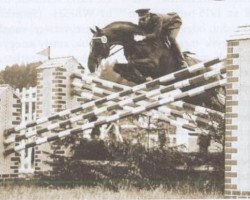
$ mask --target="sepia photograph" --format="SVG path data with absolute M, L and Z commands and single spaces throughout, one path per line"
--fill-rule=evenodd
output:
M 250 1 L 245 0 L 103 0 L 2 0 L 0 6 L 0 200 L 94 199 L 221 199 L 250 198 L 250 91 Z

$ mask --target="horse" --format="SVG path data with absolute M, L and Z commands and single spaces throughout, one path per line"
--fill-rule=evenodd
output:
M 124 78 L 137 84 L 139 84 L 146 81 L 146 77 L 150 77 L 154 79 L 181 69 L 178 63 L 173 51 L 160 39 L 148 40 L 144 40 L 137 42 L 133 39 L 135 35 L 143 35 L 143 32 L 139 26 L 130 22 L 117 21 L 110 24 L 106 26 L 102 29 L 96 26 L 96 30 L 90 29 L 93 34 L 91 45 L 90 52 L 88 59 L 88 67 L 90 72 L 94 72 L 98 67 L 102 59 L 107 58 L 110 54 L 110 50 L 113 45 L 119 45 L 123 46 L 125 58 L 127 59 L 128 63 L 116 63 L 114 67 L 114 71 L 120 74 Z
M 148 40 L 144 40 L 137 42 L 133 39 L 135 35 L 143 35 L 143 31 L 136 25 L 130 22 L 114 22 L 101 29 L 96 26 L 96 30 L 90 29 L 93 34 L 90 53 L 88 59 L 88 67 L 90 72 L 94 72 L 99 66 L 102 59 L 109 57 L 111 49 L 113 45 L 122 45 L 124 49 L 124 54 L 128 62 L 129 63 L 116 63 L 113 68 L 115 72 L 119 73 L 121 77 L 129 81 L 139 84 L 145 82 L 147 76 L 155 79 L 181 69 L 178 63 L 173 51 L 160 39 Z M 193 97 L 183 98 L 184 101 L 212 108 L 213 106 L 212 102 L 213 98 L 217 96 L 217 91 L 213 89 L 201 95 Z M 198 63 L 200 61 L 184 55 L 188 64 L 191 65 Z M 193 88 L 192 84 L 189 88 Z M 219 120 L 216 117 L 215 120 Z M 92 133 L 96 131 L 93 130 Z
M 93 34 L 92 40 L 90 44 L 90 51 L 88 59 L 88 69 L 93 73 L 99 66 L 101 60 L 109 57 L 111 49 L 113 45 L 119 45 L 123 46 L 125 58 L 127 59 L 128 63 L 116 63 L 112 69 L 120 75 L 120 76 L 128 81 L 138 84 L 145 82 L 147 77 L 151 77 L 153 79 L 172 73 L 181 69 L 173 52 L 165 42 L 160 39 L 148 40 L 144 40 L 137 42 L 133 39 L 135 35 L 143 35 L 144 33 L 138 25 L 128 22 L 117 21 L 109 24 L 102 29 L 96 26 L 96 30 L 90 29 Z M 214 89 L 202 95 L 197 96 L 194 98 L 187 98 L 186 101 L 191 102 L 196 102 L 197 105 L 205 105 L 209 106 L 211 102 L 211 98 L 217 94 Z M 184 54 L 185 59 L 189 66 L 196 64 L 201 61 Z

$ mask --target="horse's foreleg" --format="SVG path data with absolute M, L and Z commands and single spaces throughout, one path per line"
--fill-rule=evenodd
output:
M 129 81 L 131 81 L 137 84 L 138 84 L 142 83 L 146 81 L 146 78 L 135 68 L 133 64 L 124 64 L 116 63 L 113 69 L 116 73 L 120 74 L 121 77 Z

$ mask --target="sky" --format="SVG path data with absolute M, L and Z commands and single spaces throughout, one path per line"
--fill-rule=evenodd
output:
M 102 27 L 114 21 L 129 21 L 137 23 L 138 19 L 137 14 L 133 11 L 140 8 L 151 8 L 151 12 L 160 13 L 176 12 L 181 16 L 183 23 L 177 39 L 182 49 L 196 53 L 196 57 L 203 60 L 208 60 L 215 57 L 225 57 L 226 53 L 226 41 L 229 37 L 237 28 L 237 26 L 250 24 L 250 1 L 246 0 L 225 0 L 223 1 L 215 0 L 113 0 L 14 0 L 1 0 L 0 7 L 0 70 L 5 68 L 6 65 L 19 64 L 46 60 L 46 57 L 35 54 L 51 45 L 51 57 L 73 56 L 84 66 L 86 66 L 89 49 L 89 45 L 92 35 L 89 28 L 96 25 Z M 124 60 L 122 51 L 109 59 Z

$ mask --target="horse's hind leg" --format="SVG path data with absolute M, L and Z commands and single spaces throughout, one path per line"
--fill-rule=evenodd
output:
M 133 65 L 129 64 L 124 64 L 116 63 L 113 69 L 116 73 L 120 74 L 121 77 L 127 80 L 135 83 L 138 84 L 142 83 L 146 81 L 146 79 Z

